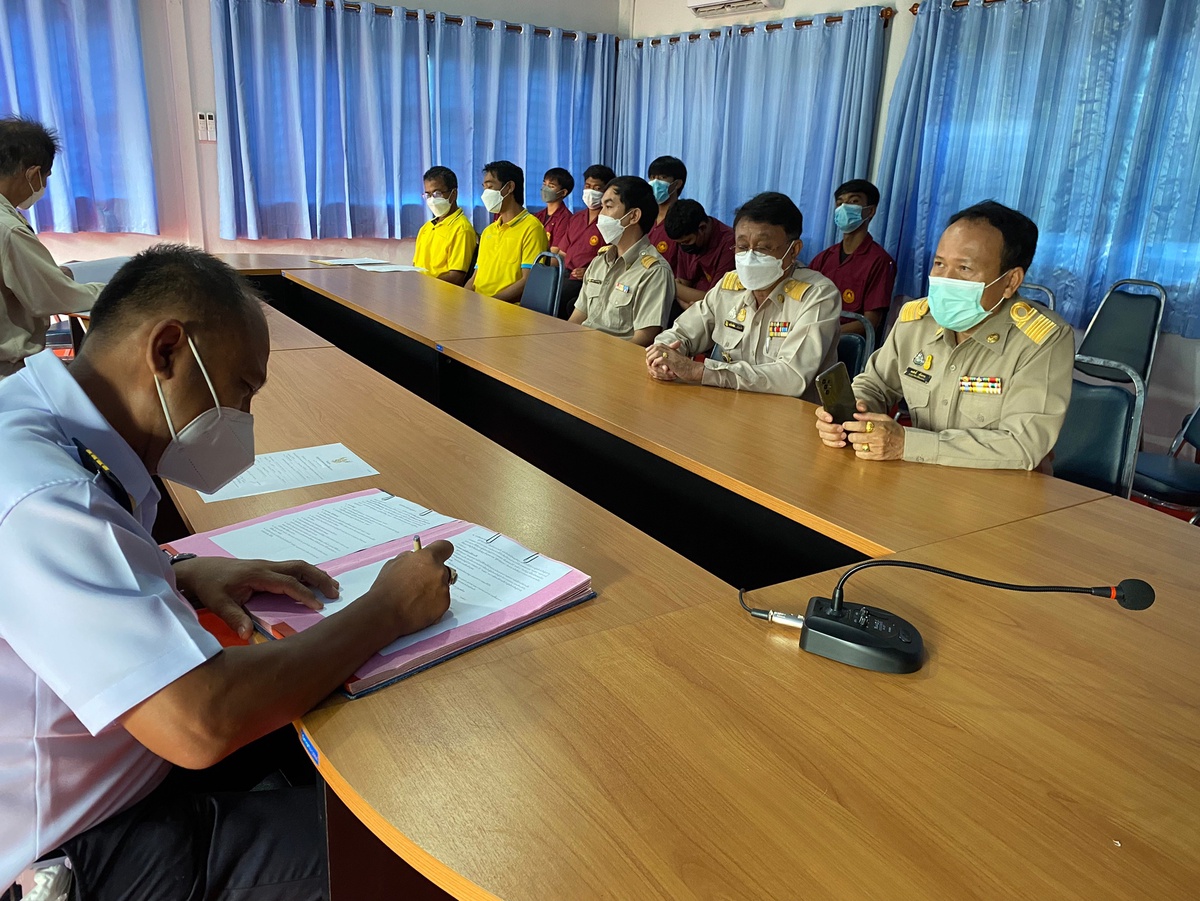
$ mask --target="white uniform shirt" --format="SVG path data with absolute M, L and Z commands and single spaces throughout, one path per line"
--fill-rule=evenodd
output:
M 0 379 L 18 370 L 25 358 L 44 349 L 50 315 L 85 312 L 90 310 L 105 285 L 98 283 L 78 283 L 63 272 L 22 215 L 5 196 L 0 195 Z
M 135 803 L 160 783 L 171 766 L 137 742 L 118 722 L 133 707 L 217 653 L 221 646 L 201 627 L 191 606 L 178 595 L 168 560 L 150 535 L 159 495 L 141 459 L 111 427 L 58 359 L 47 352 L 31 357 L 25 369 L 0 383 L 0 555 L 4 569 L 0 596 L 0 887 L 9 885 L 24 867 L 70 838 Z M 76 438 L 110 468 L 131 498 L 132 515 L 116 501 L 116 489 L 81 466 Z

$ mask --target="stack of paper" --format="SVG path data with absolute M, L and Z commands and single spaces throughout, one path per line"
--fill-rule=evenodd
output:
M 563 563 L 545 557 L 492 530 L 446 516 L 378 490 L 373 489 L 298 507 L 174 542 L 170 550 L 210 556 L 273 559 L 301 558 L 320 565 L 340 582 L 341 597 L 325 600 L 325 609 L 315 612 L 286 597 L 264 595 L 251 600 L 246 608 L 262 631 L 278 639 L 302 631 L 354 603 L 368 591 L 385 564 L 399 553 L 412 550 L 415 535 L 425 544 L 440 539 L 450 540 L 455 548 L 450 564 L 458 571 L 458 580 L 451 588 L 451 609 L 437 624 L 388 644 L 361 666 L 343 688 L 351 698 L 405 677 L 595 596 L 589 576 Z

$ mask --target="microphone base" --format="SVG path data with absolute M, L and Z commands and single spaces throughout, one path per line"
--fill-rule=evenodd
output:
M 917 629 L 907 621 L 882 609 L 844 602 L 838 615 L 831 615 L 832 599 L 813 596 L 806 612 L 799 642 L 801 649 L 851 666 L 879 672 L 902 674 L 919 671 L 924 661 L 924 648 L 921 636 Z

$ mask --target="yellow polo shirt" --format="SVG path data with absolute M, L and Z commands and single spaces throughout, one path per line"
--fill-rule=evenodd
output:
M 516 217 L 506 224 L 496 221 L 485 227 L 480 239 L 478 262 L 474 285 L 476 292 L 491 296 L 520 279 L 522 269 L 531 267 L 539 253 L 548 251 L 548 239 L 544 226 L 524 208 Z
M 424 270 L 433 277 L 439 277 L 448 271 L 461 271 L 469 274 L 478 239 L 473 225 L 461 209 L 457 209 L 447 217 L 437 222 L 430 220 L 421 227 L 417 237 L 413 265 Z

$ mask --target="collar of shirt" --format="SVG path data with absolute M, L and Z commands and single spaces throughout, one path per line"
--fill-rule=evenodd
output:
M 522 208 L 520 212 L 507 223 L 505 223 L 498 217 L 494 223 L 499 230 L 505 230 L 513 227 L 518 223 L 522 221 L 525 217 L 530 215 L 526 208 Z
M 648 252 L 651 246 L 647 237 L 643 236 L 623 254 L 618 255 L 616 243 L 609 246 L 605 255 L 611 266 L 615 266 L 619 263 L 623 264 L 623 269 L 630 269 L 643 254 Z
M 75 438 L 102 460 L 117 478 L 133 500 L 135 512 L 149 504 L 156 505 L 160 496 L 144 464 L 129 445 L 110 425 L 60 360 L 51 353 L 39 353 L 28 358 L 24 377 L 29 379 L 44 398 L 64 436 L 64 446 L 73 456 L 78 453 L 71 440 Z
M 461 216 L 465 215 L 462 208 L 456 208 L 455 210 L 444 218 L 438 221 L 430 220 L 431 227 L 435 229 L 439 228 L 447 224 L 455 221 Z
M 26 226 L 31 228 L 26 218 L 6 196 L 0 193 L 0 216 L 16 219 Z
M 869 250 L 875 243 L 872 235 L 868 230 L 862 242 L 852 253 L 846 254 L 846 261 Z M 843 243 L 839 242 L 838 246 L 839 254 L 839 259 L 844 247 Z

